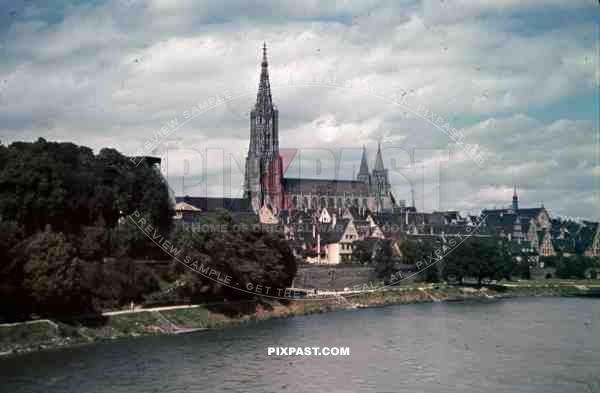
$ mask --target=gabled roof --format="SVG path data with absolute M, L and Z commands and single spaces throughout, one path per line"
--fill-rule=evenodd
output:
M 289 214 L 289 219 L 291 224 L 294 224 L 302 222 L 303 224 L 310 223 L 316 221 L 316 212 L 300 210 L 292 210 Z
M 180 203 L 176 203 L 175 208 L 176 211 L 181 211 L 198 212 L 202 210 L 194 206 L 188 203 L 184 202 L 178 202 Z
M 335 225 L 329 224 L 320 224 L 318 227 L 322 244 L 328 244 L 337 243 L 341 241 L 346 230 L 351 220 L 347 219 L 338 219 Z
M 231 211 L 252 211 L 251 205 L 249 200 L 244 198 L 224 198 L 202 197 L 194 197 L 187 196 L 183 197 L 176 197 L 176 203 L 183 202 L 203 211 L 209 211 L 219 209 L 225 209 Z
M 520 216 L 529 218 L 529 219 L 538 217 L 539 214 L 543 211 L 545 211 L 545 208 L 541 207 L 537 208 L 522 208 L 517 210 L 517 211 Z
M 502 233 L 506 234 L 514 232 L 514 226 L 517 219 L 517 215 L 513 213 L 509 213 L 503 210 L 484 210 L 482 213 L 482 218 L 485 219 L 485 225 L 493 232 L 498 235 Z
M 538 208 L 521 208 L 516 210 L 516 213 L 512 208 L 500 209 L 486 209 L 482 210 L 482 216 L 498 215 L 505 214 L 513 214 L 517 213 L 520 217 L 528 219 L 537 218 L 542 211 L 546 211 L 544 207 L 540 207 Z

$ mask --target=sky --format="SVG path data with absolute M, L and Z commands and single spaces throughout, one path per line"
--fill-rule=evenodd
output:
M 267 43 L 273 100 L 279 111 L 280 148 L 293 158 L 285 176 L 350 179 L 358 171 L 362 145 L 366 146 L 371 169 L 380 143 L 396 199 L 411 201 L 413 189 L 416 207 L 426 211 L 446 209 L 477 213 L 484 208 L 509 206 L 515 184 L 523 207 L 545 206 L 555 216 L 600 220 L 599 53 L 599 6 L 596 0 L 572 0 L 302 1 L 175 1 L 161 0 L 69 1 L 0 0 L 0 142 L 46 140 L 67 141 L 93 148 L 97 152 L 108 146 L 131 156 L 148 154 L 163 157 L 162 171 L 176 195 L 240 196 L 249 135 L 249 113 L 256 98 L 263 42 Z

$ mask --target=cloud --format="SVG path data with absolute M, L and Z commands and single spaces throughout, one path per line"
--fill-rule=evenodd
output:
M 372 160 L 379 140 L 386 147 L 401 147 L 412 157 L 415 149 L 447 149 L 449 160 L 442 164 L 426 159 L 425 174 L 432 175 L 441 166 L 440 207 L 474 209 L 502 201 L 492 190 L 504 190 L 520 183 L 524 198 L 534 203 L 542 200 L 572 215 L 597 214 L 598 200 L 593 198 L 597 173 L 594 132 L 589 118 L 554 118 L 547 108 L 569 101 L 570 97 L 592 96 L 598 83 L 595 24 L 587 16 L 596 5 L 586 1 L 405 1 L 279 2 L 223 2 L 115 0 L 107 3 L 67 4 L 48 9 L 34 2 L 25 7 L 4 7 L 16 12 L 0 16 L 6 23 L 0 31 L 0 140 L 5 143 L 16 140 L 52 139 L 69 140 L 94 147 L 117 146 L 127 154 L 134 154 L 166 124 L 176 118 L 184 123 L 183 113 L 217 95 L 229 94 L 233 99 L 186 122 L 157 147 L 156 154 L 164 154 L 170 146 L 200 150 L 222 147 L 243 162 L 249 131 L 248 111 L 255 101 L 262 41 L 268 41 L 273 98 L 280 111 L 280 145 L 289 148 L 324 148 L 334 151 L 367 145 Z M 390 94 L 405 97 L 412 109 L 422 106 L 465 134 L 465 143 L 480 150 L 485 162 L 480 168 L 459 145 L 413 110 L 390 103 Z M 410 183 L 419 183 L 419 175 L 414 167 L 396 175 L 399 193 L 410 199 Z M 340 176 L 350 177 L 361 156 L 355 155 L 340 167 Z M 561 13 L 573 18 L 574 23 L 551 24 Z M 430 184 L 416 191 L 416 196 L 430 192 L 436 185 Z M 529 112 L 534 109 L 548 115 L 543 121 Z

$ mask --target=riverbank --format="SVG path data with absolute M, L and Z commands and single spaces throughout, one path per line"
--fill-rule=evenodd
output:
M 487 301 L 511 297 L 554 296 L 600 296 L 598 287 L 592 288 L 584 285 L 570 284 L 542 284 L 536 285 L 493 286 L 480 289 L 441 285 L 409 286 L 336 298 L 283 302 L 261 299 L 255 302 L 225 303 L 218 305 L 199 305 L 108 313 L 101 318 L 65 322 L 46 320 L 32 321 L 21 323 L 0 325 L 0 355 L 7 355 L 93 343 L 98 341 L 157 334 L 178 334 L 209 329 L 219 329 L 257 321 L 319 313 L 390 305 L 448 301 L 482 300 Z

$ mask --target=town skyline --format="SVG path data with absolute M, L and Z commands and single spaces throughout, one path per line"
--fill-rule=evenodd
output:
M 284 23 L 256 14 L 238 25 L 244 6 L 233 4 L 224 17 L 220 9 L 150 3 L 142 7 L 136 1 L 101 5 L 72 6 L 51 11 L 33 4 L 21 9 L 17 5 L 1 31 L 8 61 L 0 65 L 0 141 L 5 144 L 38 139 L 70 141 L 97 149 L 113 146 L 126 155 L 133 155 L 168 122 L 211 96 L 249 93 L 220 105 L 181 127 L 156 148 L 159 156 L 169 149 L 205 149 L 224 148 L 243 164 L 248 145 L 248 115 L 255 97 L 262 42 L 267 41 L 270 53 L 271 88 L 280 112 L 281 148 L 329 149 L 337 157 L 342 148 L 356 148 L 356 154 L 342 163 L 338 178 L 350 179 L 360 163 L 360 147 L 366 144 L 371 167 L 379 141 L 384 149 L 398 146 L 411 154 L 415 148 L 446 149 L 450 158 L 441 171 L 442 202 L 439 208 L 471 212 L 509 204 L 514 183 L 518 185 L 521 202 L 531 207 L 543 204 L 556 215 L 599 220 L 597 117 L 597 34 L 588 7 L 597 7 L 584 1 L 563 5 L 548 0 L 544 15 L 532 17 L 533 2 L 503 2 L 501 15 L 497 5 L 462 5 L 460 14 L 456 5 L 430 2 L 381 3 L 370 8 L 360 3 L 346 2 L 341 6 L 277 7 L 276 15 L 288 16 Z M 405 97 L 415 109 L 421 105 L 461 131 L 472 145 L 477 145 L 485 161 L 479 166 L 445 134 L 417 115 L 368 94 L 370 90 L 382 97 Z M 198 184 L 200 166 L 191 164 L 184 184 Z M 565 13 L 577 19 L 572 26 L 551 23 Z M 190 187 L 176 194 L 203 195 L 201 187 Z M 103 42 L 98 31 L 115 38 L 128 36 L 129 40 Z M 410 200 L 410 188 L 404 187 L 397 199 Z M 82 20 L 95 22 L 95 31 L 84 30 Z M 414 187 L 417 201 L 430 190 Z M 49 63 L 57 69 L 51 76 L 43 69 Z M 316 87 L 289 82 L 314 80 Z M 355 90 L 342 89 L 347 81 L 357 84 Z M 335 79 L 340 88 L 327 87 L 327 80 Z M 405 171 L 405 178 L 413 183 L 416 174 Z M 243 184 L 242 170 L 232 182 Z M 152 33 L 144 31 L 147 24 L 157 27 Z M 515 24 L 516 16 L 532 23 Z M 93 58 L 86 54 L 95 47 Z M 350 10 L 354 18 L 343 17 Z

